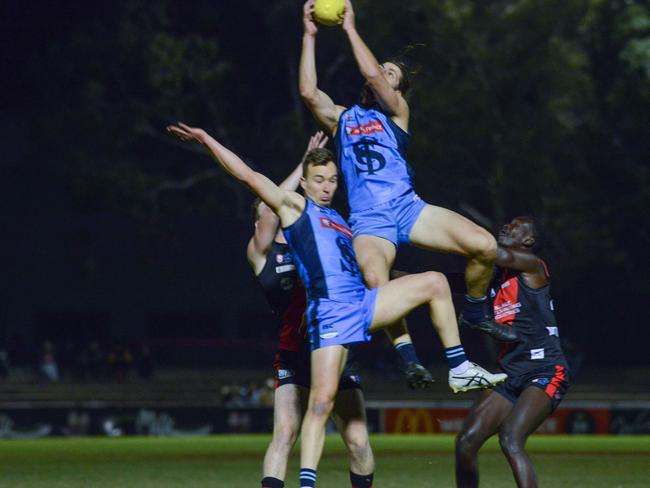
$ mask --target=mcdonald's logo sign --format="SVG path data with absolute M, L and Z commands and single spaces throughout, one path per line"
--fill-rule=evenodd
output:
M 386 412 L 386 423 L 385 427 L 387 432 L 411 434 L 409 433 L 432 433 L 438 431 L 435 425 L 431 410 L 425 409 L 397 409 Z

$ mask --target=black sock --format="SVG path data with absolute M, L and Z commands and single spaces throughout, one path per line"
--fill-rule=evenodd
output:
M 475 298 L 468 295 L 465 296 L 463 307 L 463 317 L 469 322 L 473 324 L 477 324 L 483 321 L 486 311 L 487 297 L 485 296 L 479 298 Z
M 262 488 L 284 488 L 284 481 L 281 480 L 273 477 L 266 477 L 262 479 L 261 484 Z
M 350 476 L 350 481 L 353 488 L 372 488 L 373 479 L 374 475 L 373 473 L 366 475 L 360 475 L 353 473 L 351 470 L 349 474 Z
M 413 344 L 409 342 L 400 342 L 394 346 L 394 348 L 398 354 L 401 360 L 404 367 L 406 367 L 410 363 L 420 363 L 418 358 Z

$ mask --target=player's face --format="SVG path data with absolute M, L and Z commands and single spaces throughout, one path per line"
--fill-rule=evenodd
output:
M 306 196 L 311 200 L 321 206 L 327 207 L 331 205 L 338 183 L 338 173 L 337 168 L 334 162 L 330 161 L 325 165 L 310 165 L 307 171 L 307 175 L 302 179 L 301 184 Z
M 523 243 L 524 240 L 532 237 L 532 231 L 529 219 L 518 217 L 503 226 L 498 235 L 497 241 L 499 245 L 506 247 L 524 247 Z
M 380 67 L 382 74 L 387 81 L 393 89 L 397 90 L 403 74 L 401 70 L 398 66 L 393 63 L 389 62 L 384 62 Z

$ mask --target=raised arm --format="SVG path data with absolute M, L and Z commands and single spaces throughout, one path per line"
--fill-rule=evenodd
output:
M 382 109 L 391 115 L 408 124 L 409 110 L 408 104 L 400 92 L 395 90 L 389 83 L 383 73 L 378 61 L 360 36 L 356 28 L 355 16 L 351 0 L 346 0 L 346 6 L 344 18 L 342 26 L 348 37 L 356 61 L 360 71 L 376 98 Z M 386 76 L 399 76 L 399 73 L 388 74 Z
M 521 272 L 526 284 L 534 288 L 538 288 L 547 284 L 548 280 L 543 261 L 533 253 L 527 250 L 503 247 L 498 245 L 497 252 L 497 257 L 495 263 L 497 266 Z
M 254 235 L 249 242 L 247 249 L 247 255 L 249 262 L 253 268 L 256 275 L 261 272 L 271 245 L 273 242 L 278 231 L 280 223 L 279 217 L 264 203 L 260 203 L 257 210 L 258 214 L 258 218 L 256 222 Z M 324 147 L 327 143 L 328 139 L 323 132 L 319 131 L 311 137 L 308 144 L 305 152 L 300 162 L 292 172 L 279 186 L 282 189 L 288 191 L 295 191 L 299 184 L 300 179 L 302 175 L 302 167 L 304 159 L 310 150 L 319 147 Z
M 303 21 L 304 29 L 299 71 L 299 88 L 301 96 L 318 123 L 331 135 L 335 134 L 339 118 L 345 107 L 336 105 L 330 97 L 318 88 L 315 55 L 315 47 L 317 27 L 313 19 L 314 5 L 314 0 L 308 0 L 303 7 Z
M 296 221 L 305 206 L 304 198 L 295 192 L 282 189 L 265 176 L 253 170 L 234 153 L 222 145 L 208 134 L 203 129 L 190 127 L 180 122 L 178 125 L 166 127 L 168 132 L 185 142 L 196 142 L 202 144 L 210 153 L 220 166 L 258 196 L 279 216 L 283 225 L 287 226 Z

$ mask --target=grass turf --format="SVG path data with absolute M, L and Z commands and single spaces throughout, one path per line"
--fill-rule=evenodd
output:
M 262 457 L 270 437 L 266 435 L 227 435 L 196 438 L 53 438 L 37 440 L 0 440 L 0 486 L 23 487 L 170 487 L 205 486 L 225 488 L 259 486 Z M 650 436 L 532 436 L 527 447 L 536 466 L 541 486 L 606 488 L 623 487 L 650 487 Z M 371 439 L 377 463 L 375 486 L 383 488 L 424 487 L 454 487 L 453 435 L 400 436 L 396 435 L 373 435 Z M 329 435 L 318 475 L 319 487 L 336 488 L 349 486 L 345 448 L 338 437 Z M 487 487 L 510 487 L 515 485 L 508 465 L 494 438 L 480 452 L 481 484 Z M 294 449 L 287 477 L 287 487 L 297 486 L 298 450 Z

